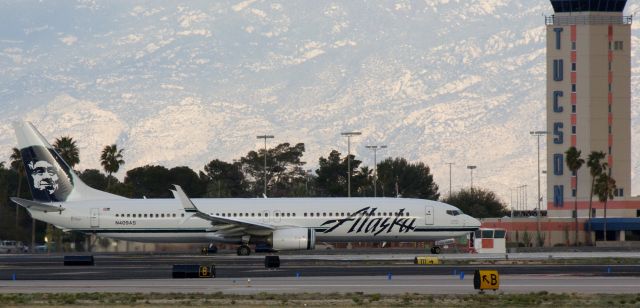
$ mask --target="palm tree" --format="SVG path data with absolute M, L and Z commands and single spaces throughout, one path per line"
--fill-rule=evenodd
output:
M 107 190 L 110 186 L 111 180 L 111 175 L 118 172 L 120 167 L 126 163 L 123 159 L 123 153 L 124 149 L 117 150 L 117 144 L 115 144 L 105 146 L 101 154 L 101 159 L 100 157 L 101 164 L 108 175 Z
M 614 198 L 614 192 L 616 188 L 616 181 L 604 171 L 598 178 L 597 180 L 595 193 L 598 195 L 600 201 L 604 203 L 604 241 L 607 241 L 607 201 Z M 605 164 L 604 164 L 606 169 L 606 162 Z
M 79 155 L 79 150 L 77 146 L 76 141 L 72 137 L 66 136 L 55 139 L 53 146 L 55 150 L 67 164 L 71 168 L 70 172 L 76 172 L 72 169 L 80 162 Z M 52 236 L 56 239 L 57 245 L 56 247 L 57 251 L 61 251 L 63 244 L 62 238 L 63 234 L 61 230 L 56 228 L 52 228 L 53 232 Z M 74 237 L 77 235 L 73 235 Z
M 63 136 L 63 137 L 56 139 L 53 146 L 56 151 L 69 166 L 72 170 L 76 164 L 77 165 L 80 161 L 79 156 L 79 150 L 76 144 L 76 141 L 71 137 L 67 136 Z
M 589 202 L 589 221 L 588 225 L 589 241 L 591 244 L 591 229 L 592 207 L 592 198 L 594 194 L 594 187 L 597 179 L 603 172 L 606 167 L 606 163 L 601 162 L 605 157 L 605 153 L 601 151 L 592 151 L 589 155 L 587 161 L 587 165 L 590 170 L 590 174 L 592 178 L 591 187 L 590 197 Z
M 21 188 L 22 180 L 23 176 L 25 176 L 25 169 L 23 164 L 21 155 L 20 150 L 14 147 L 10 156 L 11 161 L 10 166 L 11 169 L 17 172 L 18 176 L 18 180 L 17 187 L 16 197 L 20 197 Z M 16 228 L 19 223 L 19 206 L 16 206 Z
M 578 185 L 578 175 L 577 171 L 582 167 L 585 162 L 581 157 L 581 151 L 576 149 L 576 147 L 572 146 L 565 152 L 566 156 L 566 163 L 568 167 L 576 177 L 576 182 L 574 202 L 575 222 L 575 245 L 578 246 L 578 214 L 577 216 L 578 211 L 577 207 Z

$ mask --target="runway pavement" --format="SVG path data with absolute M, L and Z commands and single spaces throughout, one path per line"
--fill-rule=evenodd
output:
M 215 265 L 218 278 L 270 277 L 361 276 L 409 275 L 446 275 L 463 272 L 470 275 L 475 269 L 498 268 L 502 274 L 542 274 L 551 275 L 556 274 L 586 276 L 640 276 L 640 262 L 633 264 L 535 264 L 535 257 L 533 262 L 518 264 L 506 264 L 504 257 L 499 261 L 489 261 L 497 264 L 475 264 L 479 259 L 471 259 L 459 265 L 413 265 L 414 255 L 380 255 L 375 259 L 370 259 L 366 256 L 360 256 L 360 260 L 351 255 L 337 256 L 303 256 L 287 255 L 281 256 L 281 267 L 276 270 L 267 270 L 264 266 L 264 255 L 241 257 L 233 255 L 215 255 L 211 256 L 189 255 L 142 255 L 118 254 L 114 255 L 95 255 L 95 266 L 63 266 L 63 255 L 24 255 L 0 256 L 0 280 L 87 280 L 134 279 L 158 279 L 171 278 L 172 264 L 192 264 Z
M 470 294 L 479 292 L 474 289 L 472 275 L 461 280 L 458 276 L 448 275 L 410 275 L 406 276 L 393 276 L 391 280 L 386 276 L 298 277 L 246 278 L 242 279 L 226 278 L 204 279 L 102 280 L 95 281 L 67 280 L 29 281 L 25 280 L 9 281 L 0 281 L 0 293 L 25 293 L 48 292 L 76 293 L 81 292 L 170 293 L 213 293 L 218 292 L 238 294 L 275 293 L 339 293 L 356 292 L 390 294 L 417 293 L 426 294 Z M 558 293 L 580 293 L 584 294 L 603 293 L 637 293 L 640 288 L 640 277 L 578 277 L 558 275 L 503 275 L 501 278 L 499 292 L 508 293 L 527 293 L 544 291 Z
M 63 255 L 0 255 L 0 293 L 20 292 L 222 292 L 245 293 L 268 292 L 342 292 L 404 293 L 412 292 L 445 294 L 450 293 L 473 293 L 473 272 L 477 269 L 497 269 L 502 279 L 500 290 L 504 292 L 533 292 L 537 291 L 591 293 L 634 293 L 640 291 L 640 262 L 633 261 L 628 264 L 586 264 L 541 264 L 541 259 L 570 258 L 571 254 L 563 253 L 562 256 L 543 254 L 489 256 L 465 255 L 439 255 L 441 259 L 464 258 L 462 264 L 450 265 L 415 265 L 412 261 L 416 254 L 308 255 L 281 255 L 281 268 L 274 270 L 264 268 L 264 255 L 243 257 L 227 254 L 209 256 L 164 254 L 157 255 L 141 254 L 96 254 L 94 266 L 63 266 Z M 171 279 L 172 264 L 213 264 L 216 268 L 216 279 Z M 640 254 L 607 253 L 607 257 L 640 259 Z M 575 260 L 593 253 L 576 253 Z

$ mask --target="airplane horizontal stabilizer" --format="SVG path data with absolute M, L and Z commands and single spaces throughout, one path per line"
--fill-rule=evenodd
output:
M 66 209 L 61 206 L 57 206 L 45 204 L 38 202 L 15 197 L 11 197 L 10 199 L 15 203 L 28 209 L 33 210 L 45 212 L 51 212 L 62 211 Z

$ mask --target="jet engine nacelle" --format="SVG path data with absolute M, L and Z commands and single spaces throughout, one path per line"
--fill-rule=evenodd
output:
M 315 230 L 310 228 L 289 228 L 287 229 L 280 229 L 273 232 L 271 239 L 272 248 L 275 250 L 310 250 L 314 249 L 315 243 Z

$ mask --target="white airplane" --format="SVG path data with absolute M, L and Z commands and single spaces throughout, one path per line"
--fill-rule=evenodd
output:
M 266 244 L 276 251 L 313 249 L 316 242 L 397 242 L 439 240 L 467 234 L 481 227 L 478 220 L 461 212 L 458 208 L 440 202 L 418 199 L 384 198 L 268 198 L 190 199 L 178 185 L 172 192 L 175 199 L 130 199 L 94 189 L 84 184 L 68 165 L 30 122 L 14 123 L 20 150 L 30 185 L 33 200 L 10 198 L 16 203 L 26 208 L 34 218 L 52 224 L 65 231 L 77 231 L 109 238 L 143 242 L 180 243 L 212 243 L 216 242 L 239 244 L 238 255 L 247 255 L 251 254 L 250 243 Z

